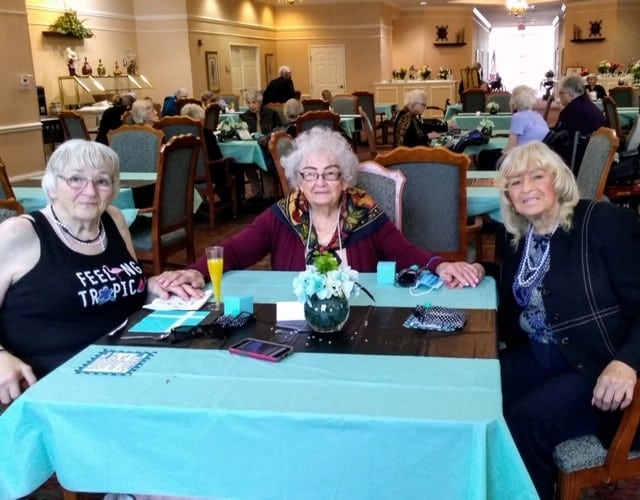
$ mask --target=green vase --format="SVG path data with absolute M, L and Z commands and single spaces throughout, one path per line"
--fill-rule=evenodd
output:
M 312 296 L 305 304 L 304 308 L 305 318 L 309 326 L 313 331 L 321 333 L 330 333 L 340 331 L 348 319 L 349 313 L 349 306 L 348 299 L 344 297 L 333 297 L 325 299 L 320 299 L 316 296 Z

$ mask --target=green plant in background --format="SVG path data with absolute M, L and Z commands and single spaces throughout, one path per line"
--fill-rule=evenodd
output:
M 72 10 L 68 10 L 64 14 L 57 18 L 55 22 L 49 26 L 49 29 L 56 32 L 74 36 L 80 38 L 90 38 L 94 36 L 92 31 L 84 26 L 83 21 L 78 18 L 76 11 Z

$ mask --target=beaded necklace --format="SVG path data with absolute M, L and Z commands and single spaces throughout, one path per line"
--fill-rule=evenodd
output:
M 528 230 L 525 241 L 525 247 L 516 275 L 512 288 L 517 303 L 522 307 L 526 307 L 530 301 L 532 293 L 538 285 L 548 269 L 550 258 L 550 240 L 558 225 L 549 233 L 539 237 L 535 245 L 532 243 L 534 238 L 532 225 Z
M 84 240 L 77 237 L 69 227 L 60 220 L 54 210 L 52 205 L 48 206 L 55 222 L 65 237 L 71 237 L 76 242 L 85 246 L 95 246 L 100 245 L 103 251 L 105 248 L 105 244 L 104 239 L 105 233 L 102 221 L 101 219 L 99 223 L 99 233 L 94 239 Z

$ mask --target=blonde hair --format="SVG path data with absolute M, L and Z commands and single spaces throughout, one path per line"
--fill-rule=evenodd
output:
M 551 174 L 553 178 L 553 187 L 560 205 L 559 224 L 566 232 L 571 228 L 573 211 L 579 200 L 579 192 L 575 177 L 559 155 L 554 152 L 542 142 L 535 141 L 514 148 L 506 156 L 502 162 L 499 171 L 499 179 L 501 183 L 501 211 L 504 224 L 507 231 L 513 235 L 513 244 L 515 248 L 519 241 L 528 230 L 530 223 L 525 217 L 517 213 L 510 199 L 507 189 L 507 183 L 510 178 L 522 175 L 530 171 L 540 169 Z

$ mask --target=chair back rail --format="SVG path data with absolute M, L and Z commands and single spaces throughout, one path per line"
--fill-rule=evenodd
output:
M 296 132 L 299 134 L 316 126 L 324 126 L 332 129 L 336 131 L 340 131 L 340 116 L 336 113 L 329 111 L 310 111 L 298 116 L 296 120 Z
M 633 107 L 634 89 L 632 86 L 617 86 L 609 89 L 609 95 L 616 103 L 617 107 Z
M 605 186 L 613 160 L 619 144 L 619 140 L 612 129 L 603 126 L 591 135 L 584 154 L 577 176 L 577 182 L 581 198 L 600 200 L 603 197 Z
M 220 105 L 216 103 L 212 103 L 207 106 L 205 110 L 204 128 L 215 131 L 217 128 L 219 122 L 219 118 L 221 111 Z
M 15 194 L 12 187 L 4 162 L 0 158 L 0 199 L 6 199 L 15 198 Z
M 193 198 L 195 178 L 195 170 L 201 139 L 189 133 L 172 137 L 163 147 L 158 168 L 151 222 L 146 217 L 139 218 L 130 226 L 136 253 L 141 260 L 153 262 L 153 274 L 160 274 L 169 256 L 179 251 L 186 250 L 188 262 L 195 260 L 193 209 Z
M 120 168 L 121 172 L 157 172 L 158 164 L 160 156 L 160 150 L 164 136 L 162 132 L 147 125 L 124 125 L 107 133 L 109 145 L 118 155 L 120 160 Z
M 311 111 L 328 111 L 330 105 L 328 102 L 321 99 L 303 99 L 301 102 L 303 106 L 304 112 Z
M 435 148 L 420 146 L 411 148 L 400 146 L 387 153 L 379 153 L 375 159 L 377 163 L 390 169 L 400 170 L 406 178 L 406 184 L 402 195 L 403 217 L 402 225 L 405 236 L 416 245 L 452 260 L 467 260 L 466 208 L 466 174 L 470 161 L 469 157 L 463 154 L 454 153 L 444 148 Z
M 377 154 L 374 131 L 369 117 L 360 105 L 358 108 L 361 117 L 362 123 L 362 129 L 364 132 L 367 141 L 369 152 L 371 159 L 375 158 Z
M 613 98 L 609 96 L 605 96 L 602 100 L 603 109 L 607 126 L 615 131 L 616 135 L 620 138 L 622 135 L 621 127 L 616 102 Z
M 6 199 L 0 199 L 0 223 L 9 218 L 14 217 L 20 215 L 24 213 L 24 209 L 22 205 L 14 198 L 10 198 Z
M 406 178 L 401 170 L 394 170 L 386 168 L 373 161 L 365 161 L 358 164 L 358 180 L 356 186 L 366 191 L 375 199 L 379 206 L 394 223 L 399 230 L 402 231 L 402 199 Z
M 281 163 L 281 158 L 287 154 L 292 149 L 293 139 L 287 132 L 281 130 L 272 133 L 268 144 L 268 148 L 274 162 L 277 174 L 277 189 L 276 198 L 289 196 L 291 190 L 283 167 Z
M 78 139 L 91 140 L 83 118 L 80 114 L 74 111 L 63 111 L 59 113 L 58 117 L 62 125 L 65 140 L 74 139 Z

